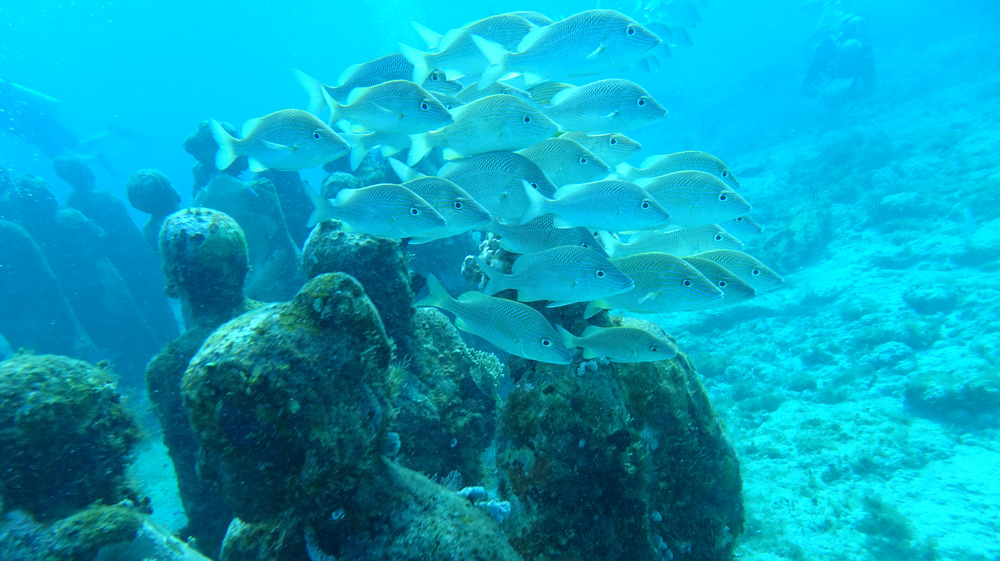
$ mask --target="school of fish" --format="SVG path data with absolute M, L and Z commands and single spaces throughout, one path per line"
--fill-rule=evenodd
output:
M 760 231 L 731 171 L 717 156 L 693 151 L 648 156 L 638 167 L 625 162 L 644 148 L 624 133 L 665 119 L 668 111 L 640 85 L 620 78 L 585 79 L 636 66 L 655 66 L 667 45 L 651 28 L 670 33 L 672 45 L 682 29 L 650 24 L 650 29 L 614 9 L 583 11 L 556 22 L 536 12 L 512 12 L 488 17 L 441 34 L 415 23 L 427 50 L 400 44 L 400 51 L 347 68 L 333 87 L 296 70 L 308 97 L 307 110 L 286 109 L 244 122 L 238 139 L 213 120 L 209 123 L 218 146 L 216 165 L 221 170 L 246 155 L 251 171 L 307 169 L 348 155 L 353 170 L 376 148 L 400 179 L 398 184 L 384 183 L 341 191 L 330 201 L 305 187 L 316 208 L 312 222 L 337 218 L 353 231 L 421 243 L 478 231 L 498 240 L 500 248 L 519 255 L 508 272 L 478 257 L 484 288 L 453 298 L 433 275 L 428 278 L 429 293 L 415 305 L 437 307 L 455 315 L 455 325 L 511 354 L 542 362 L 570 364 L 578 347 L 585 358 L 604 357 L 613 362 L 666 360 L 676 355 L 672 342 L 639 329 L 590 327 L 575 336 L 523 302 L 547 302 L 548 308 L 586 302 L 586 319 L 608 308 L 646 314 L 702 310 L 739 303 L 781 285 L 782 277 L 743 250 L 745 237 Z M 643 9 L 688 14 L 678 2 L 649 2 Z M 516 291 L 516 300 L 493 295 Z

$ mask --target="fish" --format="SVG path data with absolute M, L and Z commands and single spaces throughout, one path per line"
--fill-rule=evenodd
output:
M 636 83 L 622 79 L 606 79 L 597 81 L 578 87 L 569 87 L 561 90 L 551 98 L 551 104 L 543 108 L 543 112 L 558 125 L 561 131 L 581 131 L 593 133 L 618 133 L 638 129 L 667 117 L 667 111 L 644 89 Z
M 351 170 L 356 170 L 369 152 L 376 147 L 380 148 L 381 155 L 386 158 L 409 148 L 412 143 L 411 138 L 408 134 L 385 132 L 351 133 L 343 132 L 339 134 L 352 145 L 349 158 Z
M 617 11 L 600 9 L 580 12 L 547 26 L 535 28 L 526 34 L 513 52 L 483 37 L 472 37 L 490 63 L 479 79 L 480 87 L 486 87 L 509 72 L 521 73 L 528 85 L 548 79 L 562 79 L 624 69 L 642 58 L 643 54 L 661 43 L 659 38 L 640 24 Z
M 735 250 L 713 250 L 696 254 L 691 256 L 712 261 L 724 267 L 750 285 L 760 293 L 778 288 L 784 281 L 782 277 L 755 258 L 744 252 Z
M 217 121 L 209 120 L 211 132 L 218 146 L 215 163 L 219 170 L 227 169 L 239 156 L 248 156 L 251 171 L 260 172 L 269 169 L 291 171 L 319 166 L 347 154 L 350 150 L 350 145 L 327 125 L 310 113 L 296 109 L 285 109 L 261 117 L 248 120 L 243 125 L 241 132 L 242 139 L 233 138 Z
M 529 200 L 525 193 L 525 184 L 545 197 L 555 195 L 556 188 L 539 167 L 522 155 L 510 152 L 489 152 L 467 158 L 453 160 L 447 163 L 438 170 L 438 175 L 452 181 L 467 192 L 488 210 L 493 217 L 517 223 L 528 208 Z
M 605 357 L 611 362 L 620 363 L 629 363 L 650 362 L 673 359 L 678 353 L 672 341 L 656 336 L 642 329 L 630 327 L 601 327 L 593 325 L 588 325 L 580 336 L 575 336 L 557 324 L 555 327 L 562 337 L 565 346 L 582 348 L 584 360 Z
M 336 219 L 346 223 L 346 229 L 375 236 L 390 238 L 407 238 L 424 236 L 445 226 L 445 220 L 428 202 L 402 185 L 383 183 L 355 189 L 341 189 L 332 201 L 324 199 L 311 188 L 305 190 L 315 206 L 315 210 L 309 220 L 310 227 L 323 220 Z
M 490 63 L 474 42 L 473 37 L 480 37 L 504 48 L 511 49 L 518 45 L 523 37 L 537 26 L 521 16 L 507 13 L 487 17 L 452 30 L 442 36 L 420 24 L 413 24 L 418 32 L 437 52 L 424 52 L 405 44 L 399 44 L 400 52 L 414 67 L 412 78 L 415 82 L 422 82 L 431 68 L 442 68 L 448 78 L 454 80 L 469 76 L 479 76 Z
M 454 121 L 450 113 L 436 97 L 413 82 L 402 80 L 394 80 L 372 86 L 355 88 L 347 98 L 347 105 L 342 105 L 328 98 L 331 115 L 330 119 L 331 123 L 343 120 L 351 122 L 351 132 L 369 131 L 410 135 L 429 131 L 447 126 Z
M 505 352 L 535 361 L 556 364 L 572 364 L 572 353 L 565 347 L 559 334 L 542 314 L 524 303 L 489 296 L 477 291 L 465 292 L 456 299 L 451 297 L 434 275 L 427 275 L 428 295 L 415 302 L 415 307 L 436 307 L 454 315 L 457 328 L 482 338 Z
M 614 266 L 606 256 L 594 250 L 578 246 L 560 246 L 533 253 L 519 256 L 513 263 L 510 275 L 492 267 L 481 258 L 476 260 L 488 281 L 483 291 L 486 295 L 493 295 L 504 290 L 512 289 L 517 291 L 519 301 L 550 301 L 548 307 L 557 307 L 618 294 L 632 289 L 634 284 L 627 276 Z
M 568 132 L 560 135 L 560 138 L 576 141 L 599 157 L 603 162 L 613 169 L 643 148 L 641 144 L 623 134 L 618 133 L 590 134 L 582 132 Z
M 457 99 L 467 104 L 478 99 L 489 95 L 502 94 L 514 95 L 525 101 L 532 101 L 531 95 L 528 92 L 502 81 L 498 81 L 483 89 L 479 89 L 478 83 L 473 83 L 465 87 L 455 95 Z
M 555 23 L 552 19 L 540 13 L 532 11 L 515 11 L 509 13 L 522 17 L 537 26 L 546 26 Z
M 455 97 L 437 92 L 431 92 L 434 97 L 449 111 L 466 104 L 462 101 Z
M 553 224 L 554 215 L 546 214 L 536 218 L 525 224 L 518 225 L 512 224 L 505 224 L 494 218 L 487 227 L 489 231 L 498 235 L 500 247 L 509 252 L 521 254 L 534 253 L 559 246 L 576 246 L 588 248 L 604 253 L 603 249 L 595 240 L 592 234 L 585 228 L 555 228 Z
M 610 168 L 593 153 L 574 141 L 560 137 L 552 137 L 517 152 L 536 164 L 555 185 L 560 186 L 568 184 L 582 183 L 604 177 L 610 172 Z
M 723 162 L 714 156 L 705 152 L 697 151 L 686 151 L 663 155 L 658 155 L 647 158 L 638 168 L 625 164 L 618 165 L 617 174 L 619 178 L 632 181 L 644 178 L 651 178 L 678 171 L 691 170 L 701 171 L 712 174 L 724 182 L 732 189 L 738 189 L 740 184 Z
M 425 233 L 411 240 L 409 243 L 418 244 L 453 236 L 472 230 L 484 228 L 492 220 L 489 212 L 466 192 L 451 181 L 438 177 L 426 176 L 405 181 L 402 185 L 422 198 L 436 210 L 445 220 L 444 226 Z
M 701 309 L 724 297 L 724 293 L 694 267 L 679 257 L 664 253 L 644 253 L 636 255 L 612 259 L 612 263 L 635 282 L 635 287 L 630 291 L 621 294 L 592 301 L 588 304 L 584 314 L 587 319 L 603 309 L 619 308 L 638 313 L 663 313 Z
M 699 171 L 679 171 L 660 176 L 642 184 L 643 188 L 668 210 L 671 216 L 671 224 L 677 226 L 696 226 L 722 222 L 743 215 L 751 210 L 750 204 L 735 191 L 711 174 Z
M 627 243 L 623 243 L 607 232 L 600 232 L 600 238 L 607 253 L 613 257 L 622 257 L 640 253 L 661 252 L 683 257 L 706 251 L 717 249 L 742 249 L 745 245 L 716 224 L 698 226 L 668 231 L 653 230 L 638 232 L 629 237 Z
M 591 229 L 615 231 L 631 231 L 658 227 L 666 224 L 670 218 L 670 213 L 642 188 L 630 182 L 618 180 L 604 180 L 564 186 L 558 189 L 551 200 L 533 189 L 526 188 L 525 192 L 530 202 L 521 219 L 522 224 L 544 214 L 553 214 L 555 228 L 587 227 Z
M 755 297 L 758 293 L 753 287 L 719 264 L 706 259 L 695 257 L 683 257 L 684 260 L 693 266 L 723 292 L 724 296 L 721 301 L 714 301 L 704 308 L 712 308 L 731 305 L 745 301 Z
M 312 112 L 317 113 L 322 110 L 325 103 L 321 90 L 317 89 L 317 85 L 323 88 L 330 97 L 339 103 L 345 103 L 352 90 L 359 87 L 367 87 L 394 80 L 411 80 L 414 66 L 400 53 L 393 53 L 362 63 L 349 66 L 341 73 L 337 86 L 326 86 L 300 71 L 294 71 L 309 93 L 312 105 L 308 108 Z M 457 82 L 447 80 L 443 71 L 434 69 L 419 83 L 426 91 L 452 94 L 461 90 L 462 86 Z
M 511 95 L 497 94 L 478 99 L 453 110 L 454 123 L 439 130 L 412 136 L 412 145 L 407 162 L 411 167 L 418 162 L 435 146 L 442 146 L 446 160 L 496 151 L 512 151 L 528 147 L 554 134 L 558 128 L 551 120 L 527 102 Z
M 739 216 L 725 223 L 725 227 L 735 236 L 740 237 L 745 237 L 761 233 L 764 228 L 750 216 Z

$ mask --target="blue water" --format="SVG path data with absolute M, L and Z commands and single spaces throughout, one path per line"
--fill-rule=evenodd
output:
M 796 0 L 759 2 L 711 0 L 690 32 L 693 46 L 678 45 L 659 71 L 617 73 L 641 84 L 670 111 L 669 119 L 630 134 L 645 145 L 634 165 L 650 154 L 696 149 L 713 153 L 729 163 L 765 232 L 748 242 L 748 250 L 786 277 L 786 287 L 744 305 L 720 311 L 655 317 L 692 357 L 741 459 L 748 527 L 736 551 L 745 559 L 1000 559 L 1000 447 L 996 392 L 1000 390 L 1000 293 L 996 281 L 1000 235 L 1000 34 L 1000 4 L 986 0 L 844 3 L 867 18 L 878 80 L 871 95 L 857 99 L 803 96 L 798 89 L 807 65 L 807 45 L 817 29 L 819 9 Z M 59 120 L 81 139 L 113 127 L 129 134 L 114 134 L 94 148 L 112 167 L 93 166 L 98 186 L 124 198 L 126 177 L 135 169 L 156 168 L 168 176 L 186 204 L 191 203 L 191 157 L 181 149 L 182 140 L 207 118 L 236 123 L 280 109 L 305 106 L 306 98 L 290 72 L 295 67 L 333 84 L 344 67 L 394 51 L 398 42 L 423 46 L 408 22 L 413 19 L 441 32 L 488 15 L 516 9 L 536 10 L 556 19 L 593 6 L 576 2 L 309 2 L 62 2 L 6 0 L 0 6 L 0 77 L 59 99 Z M 70 191 L 37 147 L 0 130 L 0 169 L 43 177 L 60 202 Z M 184 518 L 170 489 L 152 485 L 163 524 L 181 526 Z M 149 466 L 167 461 L 152 443 L 135 471 L 157 481 L 171 475 Z M 902 539 L 874 529 L 887 511 L 904 530 Z M 315 186 L 322 182 L 321 169 L 301 173 Z M 920 308 L 919 299 L 952 303 Z M 10 352 L 0 337 L 0 357 Z

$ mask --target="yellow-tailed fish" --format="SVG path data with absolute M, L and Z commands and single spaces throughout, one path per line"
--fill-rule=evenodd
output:
M 783 283 L 783 278 L 758 260 L 745 252 L 734 250 L 714 250 L 696 254 L 692 256 L 712 261 L 726 268 L 759 292 L 763 292 L 777 288 Z
M 670 218 L 668 211 L 643 189 L 633 183 L 619 180 L 605 180 L 559 187 L 551 200 L 527 186 L 525 191 L 530 203 L 521 220 L 522 224 L 544 214 L 554 214 L 553 224 L 558 228 L 586 227 L 591 229 L 615 231 L 629 231 L 647 229 L 665 225 Z
M 597 81 L 578 87 L 569 87 L 561 90 L 552 97 L 549 105 L 543 108 L 543 112 L 558 125 L 561 131 L 581 131 L 595 133 L 612 133 L 629 131 L 646 126 L 666 117 L 668 112 L 643 88 L 631 81 L 622 79 L 607 79 Z
M 340 103 L 345 103 L 352 90 L 359 87 L 367 87 L 393 80 L 412 80 L 414 67 L 401 53 L 393 53 L 362 63 L 350 66 L 341 73 L 337 86 L 327 86 L 296 70 L 296 75 L 309 94 L 311 102 L 310 111 L 316 113 L 325 108 L 324 91 L 333 99 Z M 461 90 L 462 86 L 457 82 L 447 80 L 443 71 L 434 68 L 420 84 L 426 91 L 453 94 Z
M 429 294 L 415 303 L 416 307 L 436 307 L 455 315 L 455 324 L 457 328 L 482 338 L 504 351 L 510 354 L 541 362 L 560 364 L 571 364 L 573 354 L 566 348 L 557 332 L 543 315 L 525 304 L 510 300 L 488 296 L 478 291 L 469 291 L 455 299 L 450 296 L 438 280 L 432 275 L 427 275 Z
M 452 30 L 442 36 L 422 25 L 414 23 L 414 27 L 437 52 L 424 52 L 404 44 L 399 45 L 401 53 L 414 67 L 412 80 L 422 82 L 431 68 L 443 68 L 448 78 L 453 80 L 468 76 L 479 76 L 490 63 L 472 39 L 473 36 L 478 36 L 509 49 L 515 48 L 526 34 L 537 26 L 524 18 L 514 14 L 507 13 L 491 16 Z
M 412 191 L 430 204 L 445 219 L 445 225 L 435 230 L 430 231 L 412 239 L 410 243 L 418 244 L 453 236 L 475 229 L 484 229 L 491 219 L 489 212 L 461 188 L 449 180 L 432 176 L 426 176 L 407 181 L 401 185 Z
M 492 216 L 514 223 L 518 222 L 528 207 L 529 201 L 525 192 L 525 184 L 544 196 L 551 196 L 556 192 L 556 188 L 538 166 L 522 155 L 510 152 L 491 152 L 467 158 L 453 160 L 445 165 L 438 171 L 438 175 L 452 181 L 467 192 L 488 210 Z
M 376 236 L 391 238 L 408 238 L 422 236 L 444 227 L 446 221 L 433 207 L 422 198 L 400 184 L 377 184 L 356 189 L 341 189 L 332 201 L 323 199 L 311 189 L 306 189 L 316 208 L 309 222 L 314 224 L 322 220 L 335 219 L 343 221 L 349 230 Z
M 369 131 L 399 134 L 418 134 L 446 126 L 454 122 L 451 114 L 436 97 L 414 83 L 406 80 L 394 80 L 372 86 L 354 89 L 347 99 L 347 105 L 342 105 L 331 99 L 329 103 L 331 114 L 331 122 L 345 120 L 350 122 L 352 132 Z
M 610 172 L 610 168 L 593 153 L 574 141 L 560 137 L 553 137 L 521 150 L 517 152 L 535 163 L 556 186 L 588 182 L 596 179 L 605 177 Z
M 744 244 L 715 223 L 706 225 L 667 231 L 654 230 L 638 232 L 629 236 L 625 244 L 606 232 L 601 232 L 600 237 L 606 251 L 611 257 L 622 257 L 639 253 L 656 252 L 668 253 L 682 257 L 716 249 L 742 249 Z
M 743 215 L 751 210 L 750 204 L 735 191 L 731 189 L 722 181 L 711 174 L 699 171 L 679 171 L 660 176 L 641 184 L 643 188 L 667 209 L 671 215 L 671 224 L 675 226 L 695 226 L 722 222 Z
M 724 223 L 724 227 L 735 236 L 743 238 L 761 233 L 764 228 L 750 216 L 740 216 Z
M 613 169 L 617 166 L 642 149 L 641 144 L 623 134 L 618 133 L 590 134 L 582 132 L 566 132 L 559 137 L 576 141 L 599 157 L 603 162 Z
M 481 258 L 477 258 L 477 262 L 488 280 L 483 292 L 489 296 L 505 290 L 512 289 L 517 291 L 519 301 L 550 301 L 549 307 L 556 307 L 614 295 L 630 290 L 634 283 L 624 274 L 603 254 L 594 250 L 578 246 L 561 246 L 534 253 L 519 256 L 513 263 L 510 274 L 505 274 L 489 265 Z
M 658 337 L 642 329 L 630 327 L 611 327 L 607 328 L 591 325 L 585 328 L 581 336 L 575 336 L 557 324 L 556 328 L 560 333 L 566 346 L 582 348 L 584 359 L 604 357 L 612 362 L 624 363 L 650 362 L 673 359 L 677 353 L 673 343 L 669 340 Z
M 686 151 L 663 155 L 658 155 L 647 158 L 638 168 L 625 164 L 618 165 L 617 172 L 619 178 L 633 181 L 644 178 L 651 178 L 678 171 L 691 170 L 701 171 L 712 174 L 724 182 L 732 189 L 739 189 L 739 183 L 725 164 L 713 155 L 699 151 Z
M 449 95 L 444 94 L 437 92 L 431 92 L 435 97 L 449 112 L 454 109 L 463 105 L 466 103 L 458 99 Z
M 258 172 L 270 169 L 293 171 L 319 166 L 347 154 L 350 149 L 348 143 L 323 122 L 308 112 L 295 109 L 287 109 L 246 121 L 241 130 L 242 139 L 233 138 L 220 124 L 213 120 L 209 121 L 212 134 L 219 147 L 215 159 L 216 167 L 221 170 L 226 169 L 240 156 L 247 156 L 251 171 Z
M 625 69 L 662 41 L 637 22 L 615 10 L 587 10 L 573 15 L 547 26 L 534 29 L 526 34 L 513 53 L 494 42 L 478 37 L 473 38 L 491 64 L 480 77 L 480 86 L 485 87 L 508 72 L 522 73 L 528 85 L 547 79 L 559 79 Z
M 556 133 L 556 125 L 531 104 L 512 95 L 498 94 L 481 98 L 455 109 L 453 113 L 454 123 L 436 131 L 414 136 L 407 163 L 412 166 L 418 162 L 435 146 L 442 147 L 445 158 L 452 159 L 495 151 L 511 151 L 525 148 Z
M 704 308 L 711 308 L 732 305 L 755 297 L 757 293 L 754 288 L 727 269 L 717 263 L 706 259 L 695 257 L 684 257 L 683 259 L 697 269 L 723 292 L 724 296 L 721 301 L 714 301 Z
M 638 313 L 662 313 L 700 309 L 723 298 L 723 292 L 693 266 L 680 258 L 666 253 L 645 253 L 611 260 L 613 263 L 635 283 L 635 287 L 628 292 L 590 302 L 585 312 L 585 317 L 591 317 L 603 309 L 619 308 Z
M 547 214 L 538 217 L 525 224 L 520 225 L 500 223 L 495 217 L 488 226 L 488 230 L 498 235 L 500 247 L 505 250 L 513 253 L 524 254 L 533 253 L 559 246 L 571 245 L 588 248 L 604 253 L 603 249 L 595 240 L 590 231 L 585 228 L 556 228 L 553 224 L 553 215 Z

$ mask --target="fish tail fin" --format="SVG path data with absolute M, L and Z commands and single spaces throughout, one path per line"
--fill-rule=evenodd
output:
M 307 227 L 312 228 L 317 224 L 332 217 L 332 204 L 321 196 L 316 190 L 307 183 L 303 182 L 303 188 L 314 208 L 307 222 Z
M 425 176 L 421 173 L 395 158 L 388 158 L 389 163 L 394 172 L 403 183 L 409 181 Z
M 622 244 L 619 239 L 614 236 L 611 232 L 600 230 L 598 234 L 603 247 L 609 258 L 613 258 L 621 249 Z
M 309 98 L 307 105 L 307 110 L 316 115 L 320 114 L 325 108 L 329 106 L 328 100 L 330 95 L 326 93 L 326 87 L 319 81 L 298 69 L 293 69 L 292 71 L 296 78 L 305 90 Z
M 484 294 L 491 296 L 507 288 L 504 285 L 505 276 L 502 272 L 488 264 L 485 260 L 477 256 L 475 261 L 488 281 L 483 289 Z
M 603 310 L 609 308 L 603 302 L 602 300 L 597 300 L 588 302 L 584 312 L 584 318 L 588 319 L 598 314 Z
M 417 84 L 422 84 L 430 74 L 433 69 L 430 65 L 428 60 L 429 54 L 403 43 L 399 43 L 400 53 L 414 66 L 412 81 Z
M 239 156 L 236 151 L 236 139 L 225 130 L 222 125 L 213 119 L 209 119 L 209 123 L 213 138 L 218 145 L 215 161 L 216 168 L 221 171 L 227 169 Z
M 494 83 L 507 72 L 507 64 L 510 53 L 498 44 L 477 35 L 471 35 L 472 39 L 488 61 L 489 65 L 483 72 L 478 83 L 479 90 L 483 90 Z
M 519 220 L 518 224 L 525 224 L 541 215 L 545 214 L 545 207 L 547 200 L 544 196 L 527 181 L 522 180 L 523 187 L 525 191 L 529 204 Z
M 411 136 L 412 142 L 406 164 L 411 167 L 421 161 L 433 147 L 428 133 L 422 133 L 424 134 L 413 135 Z
M 372 146 L 369 142 L 369 137 L 373 135 L 367 135 L 348 132 L 342 132 L 338 134 L 347 141 L 351 146 L 349 158 L 350 166 L 352 171 L 357 170 L 363 160 L 370 150 Z
M 421 37 L 421 38 L 426 44 L 428 49 L 438 49 L 441 43 L 443 35 L 415 21 L 411 21 L 411 24 L 415 30 Z
M 572 349 L 579 346 L 578 342 L 578 338 L 559 324 L 554 324 L 554 326 L 559 335 L 565 347 L 569 349 Z
M 619 179 L 626 181 L 633 181 L 635 178 L 635 167 L 627 163 L 624 162 L 615 167 L 615 176 Z
M 426 277 L 428 291 L 427 295 L 417 301 L 414 305 L 416 307 L 434 307 L 446 309 L 454 300 L 437 278 L 432 274 L 428 274 Z

